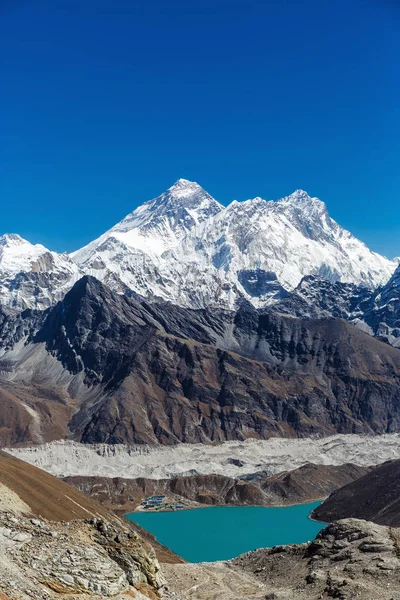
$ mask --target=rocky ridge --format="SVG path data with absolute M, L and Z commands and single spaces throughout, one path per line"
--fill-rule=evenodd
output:
M 387 283 L 373 290 L 364 287 L 338 282 L 332 283 L 319 277 L 311 276 L 305 277 L 294 291 L 274 303 L 273 308 L 278 312 L 302 318 L 327 318 L 332 317 L 345 319 L 368 334 L 378 337 L 396 347 L 400 347 L 400 267 L 398 267 L 393 275 Z
M 251 505 L 278 506 L 309 502 L 326 498 L 331 492 L 369 472 L 369 468 L 348 464 L 337 466 L 331 466 L 307 464 L 292 471 L 284 472 L 274 475 L 258 472 L 236 479 L 221 475 L 195 475 L 156 480 L 143 478 L 131 479 L 122 478 L 71 476 L 64 478 L 66 482 L 76 487 L 85 494 L 111 509 L 124 513 L 134 510 L 145 497 L 156 495 L 164 495 L 177 501 L 182 498 L 201 505 Z
M 223 598 L 227 600 L 242 600 L 245 594 L 246 600 L 263 598 L 269 600 L 317 600 L 323 598 L 335 598 L 341 600 L 397 600 L 400 594 L 399 530 L 380 526 L 360 520 L 348 519 L 331 524 L 321 531 L 313 542 L 299 545 L 280 546 L 251 552 L 225 563 L 206 563 L 195 565 L 169 565 L 165 570 L 168 582 L 188 600 L 205 600 L 211 598 Z
M 132 526 L 130 522 L 120 518 L 74 488 L 43 471 L 5 453 L 0 451 L 0 595 L 13 600 L 69 598 L 72 594 L 75 599 L 91 597 L 95 600 L 110 597 L 121 599 L 156 600 L 161 596 L 169 598 L 154 549 Z
M 153 550 L 127 528 L 94 518 L 88 521 L 57 523 L 0 512 L 0 546 L 2 550 L 0 584 L 1 591 L 12 599 L 40 598 L 47 599 L 72 595 L 78 597 L 107 598 L 105 597 L 149 599 L 158 597 L 156 591 L 162 589 L 164 582 Z

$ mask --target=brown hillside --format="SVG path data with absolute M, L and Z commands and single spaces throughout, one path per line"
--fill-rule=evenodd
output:
M 372 521 L 378 524 L 396 527 L 400 527 L 400 460 L 388 461 L 361 477 L 332 493 L 314 512 L 314 518 L 325 522 L 329 522 L 352 517 Z
M 110 513 L 99 504 L 87 497 L 76 489 L 51 475 L 0 450 L 0 482 L 16 493 L 32 510 L 33 515 L 54 521 L 68 521 L 78 519 L 85 519 L 93 517 L 110 517 Z
M 0 450 L 0 483 L 17 494 L 21 500 L 30 507 L 32 516 L 54 521 L 69 521 L 94 517 L 121 524 L 121 518 L 84 494 L 76 488 L 42 470 L 4 452 Z M 157 542 L 153 536 L 144 530 L 140 530 L 141 536 L 153 545 L 159 559 L 164 562 L 182 562 L 181 558 Z M 131 523 L 124 519 L 122 524 L 126 527 L 132 527 Z

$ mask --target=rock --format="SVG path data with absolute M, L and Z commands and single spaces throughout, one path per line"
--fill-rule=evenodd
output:
M 31 540 L 33 536 L 28 533 L 23 532 L 19 532 L 12 536 L 12 539 L 17 542 L 26 542 Z
M 32 525 L 33 525 L 40 528 L 44 528 L 45 526 L 43 522 L 37 519 L 31 519 L 31 521 Z
M 261 549 L 237 558 L 229 562 L 233 567 L 250 572 L 266 584 L 274 587 L 274 593 L 282 593 L 282 597 L 299 600 L 309 600 L 309 598 L 336 598 L 340 600 L 352 600 L 356 598 L 363 600 L 388 600 L 392 597 L 400 596 L 400 555 L 398 551 L 400 536 L 400 531 L 360 520 L 348 519 L 330 524 L 321 531 L 315 540 L 305 546 L 287 546 L 286 552 L 277 554 L 273 549 Z M 391 587 L 390 595 L 385 593 L 388 583 Z M 296 590 L 295 596 L 291 595 Z
M 99 524 L 99 533 L 93 532 L 93 526 L 87 521 L 80 521 L 52 523 L 35 519 L 19 518 L 18 531 L 8 526 L 17 524 L 4 516 L 0 509 L 0 597 L 3 590 L 9 594 L 9 600 L 55 600 L 61 594 L 70 594 L 77 600 L 82 596 L 82 600 L 90 593 L 101 597 L 136 598 L 156 598 L 155 592 L 163 587 L 164 582 L 154 551 L 149 544 L 137 536 L 130 538 L 125 534 L 125 525 L 110 513 L 110 523 L 103 520 Z M 3 577 L 4 569 L 20 574 L 14 586 L 19 594 L 10 596 L 11 579 L 6 583 Z M 147 592 L 147 596 L 133 590 L 132 586 L 140 583 Z

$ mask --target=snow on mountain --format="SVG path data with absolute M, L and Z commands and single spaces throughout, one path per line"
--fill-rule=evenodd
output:
M 15 274 L 21 271 L 27 271 L 31 270 L 33 264 L 38 260 L 40 256 L 47 252 L 46 248 L 40 244 L 34 245 L 21 237 L 17 234 L 5 234 L 0 237 L 0 269 L 2 273 Z
M 388 282 L 398 264 L 370 251 L 365 245 L 331 219 L 323 202 L 301 190 L 277 201 L 256 198 L 242 202 L 233 201 L 227 208 L 221 205 L 196 183 L 180 179 L 164 193 L 140 206 L 97 239 L 69 256 L 50 251 L 40 244 L 33 245 L 16 234 L 7 234 L 0 237 L 0 304 L 19 310 L 26 308 L 46 308 L 61 298 L 83 274 L 93 275 L 120 293 L 138 293 L 151 299 L 161 298 L 182 306 L 233 308 L 240 298 L 245 298 L 258 308 L 285 298 L 305 277 L 310 276 L 333 283 L 342 282 L 374 289 Z M 299 291 L 296 302 L 305 302 L 310 292 L 301 300 Z
M 83 274 L 78 267 L 67 254 L 59 254 L 50 251 L 40 244 L 34 245 L 16 234 L 5 234 L 0 237 L 0 304 L 19 310 L 30 308 L 44 309 L 63 297 L 70 288 Z
M 82 264 L 92 257 L 95 251 L 111 238 L 117 240 L 122 245 L 134 250 L 144 251 L 153 256 L 160 256 L 166 251 L 177 247 L 182 239 L 201 223 L 221 211 L 224 208 L 197 184 L 180 178 L 175 184 L 160 196 L 143 204 L 117 224 L 97 239 L 71 255 L 78 262 Z
M 360 241 L 330 218 L 324 203 L 301 190 L 277 201 L 266 201 L 260 198 L 239 202 L 235 201 L 225 208 L 196 183 L 180 179 L 162 195 L 144 204 L 96 240 L 70 256 L 84 272 L 95 276 L 120 292 L 130 290 L 149 297 L 159 297 L 184 306 L 216 306 L 233 307 L 239 297 L 246 297 L 256 306 L 262 306 L 294 289 L 305 275 L 315 275 L 332 282 L 339 281 L 374 288 L 388 281 L 396 267 L 395 263 L 371 251 Z
M 97 239 L 71 255 L 73 259 L 85 273 L 92 275 L 111 286 L 114 290 L 125 292 L 130 290 L 148 297 L 159 297 L 181 305 L 198 307 L 206 305 L 232 306 L 238 292 L 231 293 L 231 283 L 225 283 L 226 276 L 213 267 L 201 253 L 201 237 L 205 223 L 212 223 L 213 218 L 225 209 L 196 183 L 180 179 L 160 196 L 142 205 Z

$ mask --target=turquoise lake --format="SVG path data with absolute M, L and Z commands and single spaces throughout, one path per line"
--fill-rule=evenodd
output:
M 254 507 L 218 507 L 170 512 L 146 513 L 130 513 L 127 518 L 151 532 L 161 544 L 165 545 L 189 562 L 202 562 L 231 559 L 243 553 L 257 548 L 292 543 L 300 543 L 312 540 L 325 525 L 308 519 L 311 511 L 318 506 L 319 502 L 276 508 Z

